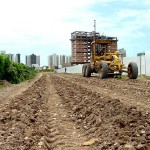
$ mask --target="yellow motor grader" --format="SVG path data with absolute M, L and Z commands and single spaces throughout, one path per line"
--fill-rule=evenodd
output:
M 129 63 L 127 69 L 124 65 L 119 57 L 119 53 L 118 51 L 113 49 L 112 46 L 114 41 L 118 42 L 116 37 L 111 37 L 109 40 L 109 37 L 105 37 L 104 35 L 104 38 L 100 39 L 93 39 L 93 42 L 91 42 L 91 58 L 90 63 L 83 64 L 82 71 L 83 78 L 84 77 L 90 77 L 91 75 L 91 73 L 98 73 L 101 79 L 107 78 L 110 77 L 121 77 L 122 73 L 125 72 L 128 74 L 129 79 L 136 79 L 138 76 L 138 68 L 136 63 L 135 62 L 131 62 Z

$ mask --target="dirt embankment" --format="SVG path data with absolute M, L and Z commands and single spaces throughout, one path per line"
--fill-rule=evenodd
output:
M 84 78 L 78 75 L 64 74 L 45 74 L 29 86 L 25 85 L 21 87 L 26 90 L 13 97 L 9 97 L 9 93 L 2 97 L 0 101 L 5 101 L 0 106 L 0 149 L 6 149 L 11 150 L 20 149 L 24 150 L 33 149 L 47 150 L 45 149 L 56 149 L 71 150 L 86 149 L 90 150 L 97 149 L 144 149 L 148 150 L 150 146 L 150 101 L 149 97 L 150 89 L 150 82 L 135 80 L 119 79 L 111 79 L 101 80 L 95 77 L 89 78 Z M 13 91 L 10 92 L 13 96 Z M 4 88 L 2 92 L 5 92 Z

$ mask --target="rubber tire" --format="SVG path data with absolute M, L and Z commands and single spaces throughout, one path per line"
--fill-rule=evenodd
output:
M 130 62 L 128 66 L 128 75 L 129 79 L 137 79 L 138 75 L 138 67 L 136 63 L 134 62 Z
M 82 69 L 82 76 L 85 77 L 85 72 L 86 68 L 85 64 L 83 64 Z
M 91 64 L 86 64 L 85 75 L 85 77 L 91 77 Z
M 99 75 L 101 79 L 103 79 L 108 77 L 108 64 L 106 62 L 102 61 L 101 63 L 100 61 L 99 71 Z M 100 73 L 100 70 L 103 69 L 103 74 Z

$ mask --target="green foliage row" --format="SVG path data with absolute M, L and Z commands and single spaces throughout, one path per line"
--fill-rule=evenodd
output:
M 50 69 L 44 69 L 40 72 L 54 72 L 54 70 Z
M 31 79 L 36 76 L 36 71 L 34 69 L 23 64 L 19 64 L 11 61 L 9 59 L 6 55 L 0 55 L 0 80 L 6 80 L 11 83 L 19 83 L 25 80 Z

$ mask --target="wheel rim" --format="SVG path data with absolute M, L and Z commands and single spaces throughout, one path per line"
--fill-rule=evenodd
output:
M 128 76 L 131 77 L 132 73 L 132 67 L 130 65 L 128 68 Z

